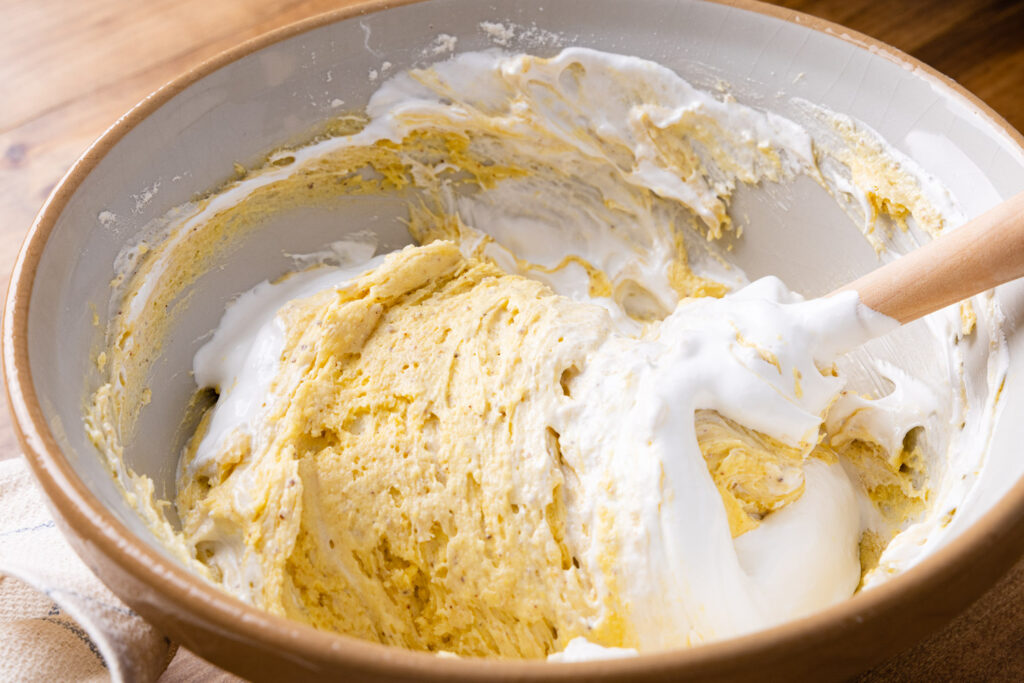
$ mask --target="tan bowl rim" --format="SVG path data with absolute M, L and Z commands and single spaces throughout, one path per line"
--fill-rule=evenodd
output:
M 881 585 L 815 614 L 755 633 L 692 648 L 645 654 L 637 658 L 553 665 L 544 662 L 476 659 L 447 659 L 318 630 L 247 605 L 203 581 L 138 538 L 110 513 L 76 475 L 48 427 L 32 382 L 28 343 L 28 315 L 34 277 L 48 238 L 67 202 L 90 172 L 124 135 L 183 89 L 212 72 L 255 51 L 294 36 L 341 20 L 426 0 L 367 0 L 308 18 L 250 39 L 209 59 L 148 95 L 119 119 L 86 150 L 52 191 L 33 223 L 13 269 L 4 311 L 2 357 L 8 397 L 18 437 L 32 471 L 59 515 L 70 522 L 75 534 L 140 581 L 226 632 L 318 665 L 347 665 L 367 673 L 413 675 L 436 680 L 455 678 L 527 679 L 612 678 L 629 674 L 708 671 L 728 660 L 763 658 L 767 652 L 798 642 L 824 642 L 841 634 L 848 625 L 878 619 L 942 586 L 956 584 L 971 572 L 977 551 L 1000 547 L 1000 573 L 1024 550 L 1024 477 L 964 533 L 913 567 Z M 961 96 L 1024 152 L 1024 137 L 988 106 L 956 82 L 892 46 L 832 22 L 755 0 L 710 0 L 718 3 L 781 19 L 836 37 L 935 81 Z M 975 598 L 984 587 L 973 587 Z

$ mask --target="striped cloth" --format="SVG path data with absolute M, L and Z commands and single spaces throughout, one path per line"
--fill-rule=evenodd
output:
M 25 463 L 19 458 L 0 461 L 0 681 L 131 681 L 210 680 L 227 681 L 236 679 L 183 650 L 175 657 L 178 647 L 116 598 L 85 566 L 56 528 Z

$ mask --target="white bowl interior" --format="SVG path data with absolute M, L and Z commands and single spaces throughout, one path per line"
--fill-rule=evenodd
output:
M 496 5 L 470 0 L 437 0 L 409 5 L 321 27 L 268 46 L 203 77 L 179 92 L 117 142 L 78 188 L 57 221 L 36 275 L 29 317 L 30 370 L 46 417 L 76 473 L 128 528 L 159 550 L 158 542 L 118 493 L 106 468 L 83 430 L 83 406 L 100 379 L 93 362 L 106 325 L 114 256 L 147 222 L 232 176 L 232 163 L 255 164 L 265 153 L 345 109 L 360 109 L 380 82 L 371 77 L 446 58 L 430 50 L 439 33 L 458 37 L 457 52 L 494 47 L 481 22 L 499 22 L 524 27 L 508 48 L 548 55 L 569 44 L 636 55 L 662 62 L 699 87 L 711 90 L 724 80 L 739 101 L 801 120 L 795 96 L 850 115 L 868 124 L 948 186 L 969 216 L 1024 188 L 1024 153 L 1008 135 L 945 85 L 884 55 L 801 25 L 725 5 L 679 0 L 562 0 L 555 2 L 508 0 Z M 151 376 L 152 403 L 145 408 L 126 457 L 132 468 L 155 479 L 158 495 L 172 496 L 183 408 L 195 388 L 190 372 L 192 357 L 230 299 L 260 281 L 293 269 L 286 254 L 313 251 L 353 230 L 375 229 L 386 247 L 406 243 L 402 204 L 389 198 L 359 198 L 277 216 L 196 285 L 198 291 Z M 734 215 L 754 217 L 734 255 L 751 277 L 774 272 L 803 294 L 820 294 L 878 265 L 877 257 L 853 224 L 817 185 L 805 178 L 790 185 L 737 192 Z M 956 523 L 964 527 L 990 507 L 1024 472 L 1017 445 L 1024 439 L 1024 423 L 1012 418 L 1024 409 L 1024 337 L 1010 338 L 1011 365 L 989 461 L 973 499 L 964 505 Z M 1000 293 L 1010 330 L 1024 313 L 1024 286 L 1012 285 Z

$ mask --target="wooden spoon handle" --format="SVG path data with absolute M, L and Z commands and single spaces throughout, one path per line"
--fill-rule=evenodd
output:
M 1024 276 L 1024 191 L 958 228 L 835 291 L 857 290 L 863 304 L 903 323 L 907 323 L 949 305 L 996 286 Z

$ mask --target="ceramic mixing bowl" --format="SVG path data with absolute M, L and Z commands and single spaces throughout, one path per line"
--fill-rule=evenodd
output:
M 405 651 L 324 632 L 259 611 L 200 581 L 170 557 L 120 494 L 82 427 L 83 404 L 98 379 L 92 360 L 102 337 L 115 255 L 143 225 L 231 176 L 233 163 L 254 164 L 271 148 L 295 140 L 341 109 L 360 109 L 387 73 L 445 58 L 438 35 L 454 36 L 457 52 L 494 47 L 495 32 L 482 29 L 482 21 L 517 27 L 507 48 L 551 55 L 563 45 L 579 45 L 655 59 L 705 90 L 725 84 L 739 101 L 790 116 L 799 98 L 857 117 L 947 185 L 969 215 L 1024 189 L 1024 138 L 981 102 L 944 77 L 890 47 L 821 20 L 753 2 L 707 3 L 682 0 L 503 0 L 436 0 L 428 2 L 369 2 L 297 24 L 241 45 L 162 88 L 123 117 L 87 151 L 54 191 L 33 226 L 14 271 L 5 311 L 3 349 L 9 396 L 26 454 L 65 535 L 91 568 L 116 594 L 173 639 L 224 668 L 255 679 L 517 679 L 650 680 L 697 676 L 717 680 L 807 675 L 842 677 L 893 654 L 953 616 L 994 581 L 1024 551 L 1024 460 L 1019 457 L 1024 427 L 1024 335 L 1009 336 L 1011 363 L 991 448 L 974 497 L 958 512 L 956 538 L 901 575 L 820 613 L 760 633 L 699 647 L 620 660 L 576 664 L 458 660 Z M 311 251 L 355 228 L 374 228 L 388 247 L 406 242 L 398 205 L 384 197 L 350 203 L 342 214 L 312 207 L 274 218 L 200 282 L 151 378 L 153 401 L 144 411 L 125 460 L 156 483 L 158 496 L 172 493 L 182 410 L 192 391 L 191 357 L 232 296 L 293 267 L 282 252 Z M 797 182 L 770 202 L 756 188 L 737 195 L 736 210 L 757 218 L 735 256 L 752 277 L 774 271 L 803 294 L 820 294 L 877 266 L 876 256 L 850 221 L 817 187 Z M 999 293 L 1010 331 L 1024 313 L 1024 287 L 1013 284 Z

